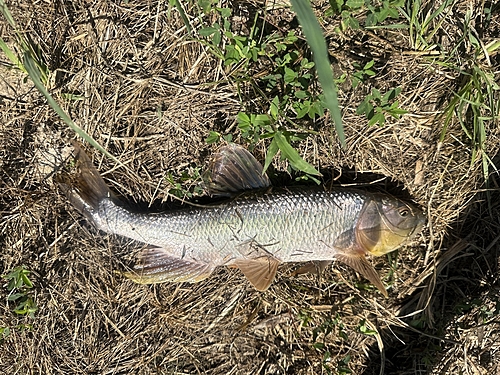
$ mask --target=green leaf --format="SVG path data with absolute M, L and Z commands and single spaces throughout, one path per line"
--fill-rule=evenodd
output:
M 223 18 L 227 18 L 231 16 L 232 11 L 231 8 L 219 8 L 220 13 Z
M 265 173 L 279 149 L 277 143 L 276 138 L 273 138 L 272 142 L 268 148 L 264 162 L 263 173 Z
M 291 69 L 287 67 L 285 67 L 284 81 L 287 83 L 290 83 L 294 81 L 297 77 L 298 76 L 296 72 Z
M 298 119 L 303 118 L 309 112 L 310 108 L 310 101 L 306 101 L 302 103 L 295 103 L 294 108 L 296 111 L 297 115 L 296 115 Z
M 304 99 L 308 97 L 308 93 L 305 91 L 301 90 L 297 90 L 296 92 L 295 90 L 294 96 L 299 99 Z
M 0 11 L 4 16 L 13 29 L 18 30 L 17 25 L 12 16 L 7 6 L 4 1 L 5 0 L 0 0 Z
M 218 30 L 214 33 L 213 37 L 213 41 L 214 45 L 218 46 L 220 44 L 221 40 L 221 34 L 220 30 Z
M 380 125 L 378 126 L 383 126 L 385 123 L 385 117 L 383 113 L 379 112 L 377 113 L 375 113 L 368 123 L 368 126 L 372 126 L 378 123 Z
M 342 0 L 330 0 L 329 2 L 332 10 L 333 12 L 338 13 L 341 11 L 343 4 L 344 6 L 344 1 Z
M 250 124 L 250 118 L 247 113 L 243 112 L 239 112 L 237 116 L 237 120 L 238 124 L 244 124 L 242 125 L 249 124 Z
M 314 119 L 316 115 L 320 117 L 324 115 L 324 108 L 321 102 L 319 101 L 317 101 L 312 104 L 308 114 L 311 119 Z
M 365 65 L 363 69 L 364 70 L 371 69 L 369 68 L 373 67 L 374 63 L 374 60 L 372 60 L 367 63 Z
M 30 272 L 28 271 L 21 273 L 21 277 L 24 284 L 27 288 L 32 288 L 33 286 L 32 282 L 31 282 L 27 276 Z
M 9 301 L 15 301 L 21 298 L 26 296 L 26 294 L 24 293 L 12 293 L 14 294 L 10 294 L 7 299 Z
M 282 154 L 290 163 L 292 167 L 296 169 L 312 175 L 320 175 L 320 173 L 311 165 L 304 160 L 298 153 L 289 143 L 283 134 L 284 133 L 277 131 L 272 141 L 276 140 L 276 143 Z
M 325 345 L 323 343 L 319 342 L 315 342 L 314 344 L 313 342 L 313 346 L 312 344 L 313 348 L 314 348 L 318 350 L 320 350 L 324 349 Z
M 211 35 L 215 33 L 218 29 L 214 27 L 205 27 L 207 28 L 203 28 L 198 31 L 199 35 L 204 36 L 206 37 Z
M 24 67 L 20 61 L 17 56 L 7 45 L 1 37 L 0 39 L 0 48 L 2 49 L 6 56 L 11 62 L 14 65 L 19 69 L 25 73 L 27 73 Z
M 345 5 L 354 10 L 360 9 L 364 4 L 363 0 L 348 0 L 345 4 Z
M 4 339 L 8 337 L 10 334 L 10 328 L 8 327 L 3 327 L 5 328 L 0 328 L 0 339 Z
M 273 119 L 276 120 L 278 119 L 279 109 L 280 104 L 278 96 L 275 96 L 272 101 L 270 105 L 270 112 Z
M 313 53 L 313 58 L 320 83 L 323 89 L 325 96 L 325 102 L 326 106 L 330 111 L 331 116 L 335 124 L 336 131 L 342 146 L 345 147 L 345 137 L 341 113 L 338 102 L 336 85 L 335 85 L 333 73 L 331 67 L 326 43 L 320 26 L 311 7 L 309 0 L 291 0 L 294 9 L 298 19 L 303 29 L 304 34 Z
M 401 92 L 401 88 L 397 87 L 397 88 L 390 89 L 389 91 L 384 94 L 382 98 L 382 102 L 386 102 L 385 103 L 395 98 Z
M 251 115 L 252 119 L 251 123 L 256 126 L 258 126 L 269 125 L 271 122 L 269 116 L 266 114 L 261 114 L 257 115 Z
M 219 141 L 221 136 L 220 133 L 214 131 L 210 131 L 209 134 L 209 135 L 205 140 L 206 143 L 209 144 L 215 143 Z
M 358 107 L 355 112 L 359 115 L 363 114 L 368 115 L 373 109 L 373 105 L 371 104 L 369 100 L 365 99 Z
M 371 94 L 371 96 L 375 99 L 379 99 L 380 101 L 381 97 L 381 94 L 379 90 L 375 88 L 373 88 Z

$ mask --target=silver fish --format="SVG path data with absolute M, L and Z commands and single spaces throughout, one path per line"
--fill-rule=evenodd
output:
M 61 185 L 74 205 L 102 231 L 127 237 L 151 245 L 139 255 L 140 259 L 133 272 L 123 274 L 138 283 L 181 282 L 197 282 L 208 278 L 217 266 L 238 267 L 258 291 L 265 291 L 273 281 L 279 264 L 287 262 L 330 261 L 337 259 L 349 265 L 368 279 L 387 297 L 387 292 L 377 273 L 366 258 L 366 253 L 380 256 L 396 249 L 416 235 L 425 223 L 424 214 L 414 206 L 389 196 L 348 189 L 336 189 L 328 191 L 291 188 L 279 189 L 271 187 L 260 163 L 247 151 L 240 146 L 230 145 L 222 148 L 214 157 L 206 177 L 210 194 L 230 197 L 227 201 L 213 205 L 189 207 L 157 214 L 145 214 L 133 213 L 123 208 L 104 182 L 87 156 L 79 147 L 75 147 L 79 174 L 76 183 Z

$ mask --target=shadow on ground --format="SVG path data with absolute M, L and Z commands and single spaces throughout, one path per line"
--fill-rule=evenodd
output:
M 427 373 L 439 374 L 467 372 L 496 374 L 500 372 L 500 348 L 497 337 L 500 331 L 500 278 L 499 273 L 500 251 L 499 233 L 500 223 L 500 191 L 496 190 L 478 193 L 450 231 L 443 244 L 443 252 L 436 261 L 446 258 L 446 267 L 437 267 L 439 274 L 433 274 L 429 279 L 435 277 L 435 287 L 433 291 L 426 288 L 418 290 L 401 303 L 402 308 L 399 315 L 409 327 L 393 327 L 382 329 L 385 347 L 385 364 L 384 374 L 404 374 Z M 380 374 L 383 360 L 380 355 L 373 358 L 372 365 L 367 368 L 363 375 Z M 450 360 L 462 356 L 463 363 Z M 447 258 L 447 251 L 454 252 L 451 258 Z M 420 301 L 423 311 L 417 306 Z M 414 311 L 422 311 L 415 315 Z

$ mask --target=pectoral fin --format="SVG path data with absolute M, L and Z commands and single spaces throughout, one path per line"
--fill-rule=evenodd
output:
M 323 272 L 332 262 L 333 261 L 311 261 L 302 266 L 298 269 L 292 273 L 292 276 L 296 276 L 301 274 L 310 273 L 317 274 L 319 277 Z
M 382 294 L 386 297 L 388 297 L 388 294 L 378 274 L 371 264 L 367 260 L 364 255 L 354 255 L 340 254 L 335 257 L 339 260 L 349 266 L 369 280 L 373 285 L 377 287 Z
M 274 279 L 280 262 L 276 258 L 266 256 L 255 259 L 245 259 L 236 261 L 233 265 L 240 269 L 253 286 L 259 291 L 266 291 Z
M 206 262 L 182 259 L 168 252 L 168 250 L 161 248 L 149 248 L 141 252 L 139 256 L 140 260 L 132 272 L 124 272 L 123 275 L 137 283 L 144 284 L 148 284 L 166 282 L 198 282 L 207 278 L 213 271 L 214 267 L 210 264 Z

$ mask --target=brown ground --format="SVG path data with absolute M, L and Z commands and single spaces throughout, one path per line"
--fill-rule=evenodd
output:
M 295 265 L 281 266 L 277 280 L 265 294 L 255 291 L 237 270 L 221 269 L 207 281 L 197 284 L 139 286 L 114 273 L 141 246 L 97 232 L 72 208 L 53 181 L 50 154 L 62 154 L 74 135 L 21 73 L 0 66 L 0 260 L 1 275 L 22 264 L 32 271 L 35 299 L 39 309 L 34 319 L 15 316 L 4 286 L 0 293 L 0 327 L 12 327 L 11 334 L 0 345 L 0 372 L 7 374 L 129 374 L 319 374 L 324 373 L 385 374 L 500 374 L 499 192 L 497 175 L 491 175 L 488 191 L 483 182 L 480 160 L 471 163 L 471 145 L 458 122 L 453 121 L 442 144 L 438 142 L 442 126 L 440 115 L 460 83 L 457 72 L 431 63 L 428 56 L 410 50 L 407 29 L 334 32 L 338 17 L 329 17 L 324 23 L 336 74 L 355 72 L 351 63 L 375 60 L 378 75 L 357 91 L 344 84 L 339 92 L 347 138 L 347 148 L 341 151 L 327 118 L 313 126 L 319 133 L 298 144 L 303 157 L 329 175 L 347 183 L 379 179 L 378 185 L 392 192 L 409 196 L 425 209 L 430 223 L 416 241 L 388 258 L 372 260 L 390 288 L 388 300 L 362 283 L 356 273 L 337 263 L 320 278 L 309 275 L 290 277 Z M 23 0 L 8 2 L 14 17 L 40 47 L 52 73 L 50 90 L 75 121 L 129 168 L 124 169 L 92 149 L 87 149 L 112 188 L 131 202 L 162 209 L 173 186 L 167 178 L 169 173 L 186 188 L 192 188 L 196 181 L 181 178 L 184 172 L 193 177 L 216 147 L 204 141 L 211 129 L 234 135 L 235 142 L 244 143 L 234 121 L 241 105 L 266 111 L 269 105 L 244 83 L 239 87 L 205 46 L 189 37 L 176 10 L 165 1 L 32 2 Z M 488 24 L 481 14 L 485 2 L 470 0 L 457 3 L 443 18 L 443 27 L 434 37 L 448 54 L 459 43 L 465 12 L 471 8 L 478 35 L 485 45 L 500 34 L 500 16 L 496 7 Z M 401 104 L 410 113 L 381 127 L 370 127 L 354 110 L 372 86 L 383 89 L 401 86 Z M 241 25 L 261 7 L 260 2 L 242 1 L 233 4 L 234 23 Z M 486 121 L 487 153 L 494 161 L 500 144 L 498 121 Z M 294 15 L 286 8 L 270 8 L 266 20 L 287 30 Z M 498 81 L 500 62 L 498 53 L 484 66 Z M 200 28 L 197 9 L 186 5 L 194 30 Z M 12 33 L 5 23 L 0 23 L 0 36 L 12 46 Z M 274 164 L 278 180 L 287 180 L 284 162 Z M 253 153 L 262 160 L 266 144 L 261 141 Z M 79 94 L 84 100 L 64 100 L 63 93 Z M 16 331 L 17 324 L 33 324 L 32 330 Z M 465 70 L 468 51 L 463 49 L 452 56 L 462 56 Z M 361 326 L 377 332 L 371 335 L 361 333 Z

